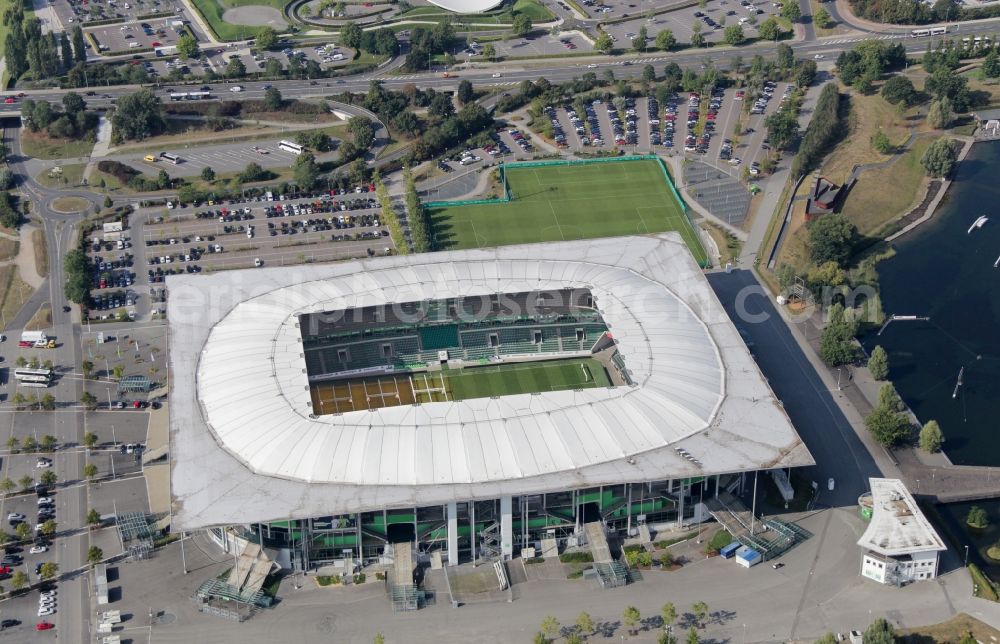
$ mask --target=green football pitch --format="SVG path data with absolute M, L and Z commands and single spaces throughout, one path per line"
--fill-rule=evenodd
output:
M 542 392 L 609 386 L 610 382 L 604 368 L 598 361 L 589 358 L 484 366 L 446 372 L 446 385 L 453 400 Z
M 558 165 L 535 167 L 513 167 L 507 169 L 507 180 L 513 199 L 509 203 L 439 207 L 431 210 L 435 238 L 442 249 L 458 249 L 675 231 L 680 233 L 697 261 L 704 265 L 707 256 L 680 205 L 665 180 L 659 163 L 655 159 L 583 165 Z

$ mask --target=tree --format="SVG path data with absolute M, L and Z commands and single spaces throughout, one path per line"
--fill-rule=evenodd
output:
M 293 164 L 293 176 L 297 185 L 304 190 L 311 190 L 317 183 L 319 176 L 319 168 L 312 152 L 307 150 L 297 156 Z
M 758 32 L 760 39 L 765 40 L 775 41 L 779 38 L 781 31 L 780 26 L 775 18 L 769 17 L 758 26 Z
M 524 36 L 531 32 L 533 26 L 531 19 L 527 14 L 521 13 L 516 13 L 512 23 L 512 30 L 515 35 L 520 36 Z
M 42 525 L 41 532 L 44 536 L 51 536 L 55 534 L 57 527 L 57 523 L 52 519 L 50 519 L 45 521 Z
M 873 378 L 877 380 L 884 380 L 888 377 L 889 365 L 887 352 L 880 345 L 876 345 L 872 351 L 867 364 L 869 370 Z
M 271 26 L 263 26 L 256 32 L 256 43 L 257 47 L 267 50 L 274 48 L 277 44 L 278 40 L 278 33 Z
M 16 485 L 13 480 L 8 477 L 4 477 L 0 482 L 0 492 L 6 495 L 11 493 L 16 489 Z
M 699 644 L 700 640 L 699 636 L 695 628 L 692 626 L 689 630 L 686 639 L 686 644 Z
M 916 93 L 915 89 L 911 80 L 905 76 L 899 75 L 895 75 L 890 78 L 884 83 L 880 92 L 881 96 L 888 102 L 893 105 L 901 103 L 908 106 L 915 99 Z
M 72 32 L 72 43 L 74 58 L 78 63 L 86 63 L 87 56 L 86 49 L 82 27 L 79 25 L 74 25 Z
M 989 53 L 987 54 L 981 67 L 983 75 L 989 78 L 995 78 L 1000 76 L 1000 56 L 996 49 L 990 49 Z
M 99 526 L 102 522 L 100 514 L 95 508 L 91 508 L 88 512 L 86 516 L 86 521 L 88 525 L 93 526 Z
M 100 547 L 96 546 L 91 546 L 88 550 L 87 559 L 89 563 L 95 565 L 99 563 L 104 559 L 104 555 L 103 551 Z
M 213 168 L 209 166 L 205 166 L 202 170 L 200 174 L 202 180 L 210 183 L 215 181 L 216 174 Z
M 541 626 L 541 632 L 545 634 L 549 638 L 553 638 L 557 636 L 560 629 L 560 625 L 558 621 L 554 616 L 548 615 L 543 620 Z
M 582 611 L 575 620 L 575 625 L 579 633 L 585 636 L 590 635 L 594 630 L 595 626 L 594 621 L 587 611 Z
M 671 601 L 662 606 L 661 611 L 661 615 L 663 622 L 664 628 L 670 627 L 677 620 L 677 611 L 675 606 Z
M 250 161 L 240 174 L 238 178 L 241 183 L 250 183 L 263 180 L 270 175 L 258 164 Z
M 466 78 L 459 82 L 457 94 L 458 99 L 463 105 L 469 103 L 474 100 L 475 94 L 472 83 Z
M 56 473 L 51 469 L 46 469 L 40 476 L 40 483 L 48 487 L 54 486 L 57 481 L 58 477 Z
M 95 409 L 97 405 L 97 400 L 95 396 L 91 393 L 85 390 L 80 397 L 80 404 L 84 406 L 86 409 L 91 410 Z
M 696 22 L 692 25 L 691 46 L 698 48 L 703 47 L 705 43 L 705 36 L 701 33 L 702 27 L 700 22 Z
M 947 176 L 952 172 L 957 160 L 956 152 L 949 139 L 945 138 L 941 138 L 933 142 L 927 149 L 921 159 L 921 164 L 924 168 L 927 176 L 939 178 L 943 178 Z
M 827 28 L 831 26 L 831 17 L 828 11 L 825 8 L 821 7 L 813 14 L 813 23 L 822 29 Z
M 116 380 L 120 380 L 124 376 L 125 368 L 123 365 L 117 365 L 112 368 L 112 377 Z
M 978 506 L 971 506 L 967 515 L 966 522 L 969 526 L 980 529 L 988 527 L 989 523 L 989 519 L 985 510 Z
M 113 142 L 120 143 L 127 140 L 135 140 L 140 141 L 161 131 L 163 127 L 163 120 L 161 114 L 161 101 L 150 89 L 142 89 L 132 94 L 123 96 L 118 98 L 111 120 L 113 128 Z
M 54 578 L 58 573 L 58 565 L 54 562 L 44 562 L 40 568 L 39 575 L 43 580 L 49 580 Z
M 22 441 L 22 445 L 26 452 L 33 452 L 37 447 L 37 442 L 33 436 L 26 436 Z
M 930 126 L 936 129 L 946 129 L 953 119 L 953 114 L 951 101 L 946 96 L 932 101 L 928 110 L 927 121 Z
M 673 33 L 670 29 L 664 29 L 658 33 L 655 40 L 655 44 L 657 48 L 663 51 L 668 51 L 672 49 L 676 46 L 676 39 Z
M 632 48 L 635 50 L 640 52 L 645 50 L 648 42 L 648 32 L 645 26 L 641 26 L 636 36 L 632 40 Z
M 495 46 L 491 43 L 487 43 L 483 48 L 482 54 L 485 59 L 490 61 L 494 61 L 497 58 Z
M 795 82 L 798 87 L 803 88 L 807 87 L 812 84 L 815 79 L 817 72 L 817 63 L 813 60 L 802 60 L 798 65 L 796 73 Z
M 641 620 L 640 610 L 633 606 L 627 606 L 623 612 L 623 622 L 630 634 L 634 634 L 637 626 Z
M 853 340 L 857 329 L 856 324 L 847 318 L 843 306 L 838 303 L 830 307 L 827 323 L 822 332 L 820 342 L 820 356 L 827 365 L 836 366 L 852 362 L 857 354 L 857 350 Z
M 883 618 L 878 618 L 863 632 L 862 639 L 863 644 L 895 644 L 895 637 L 894 630 L 891 624 Z
M 891 141 L 884 131 L 880 127 L 871 138 L 871 144 L 873 149 L 883 154 L 888 154 L 893 148 Z
M 98 468 L 95 464 L 91 463 L 87 463 L 84 467 L 83 472 L 85 477 L 89 480 L 91 480 L 97 476 L 98 472 Z
M 776 47 L 777 61 L 778 65 L 783 69 L 790 69 L 794 66 L 795 62 L 794 52 L 790 46 L 785 43 L 781 43 Z
M 724 31 L 724 39 L 726 43 L 732 46 L 737 46 L 743 43 L 745 39 L 745 36 L 742 28 L 739 24 L 735 24 L 726 27 Z
M 936 453 L 940 451 L 944 440 L 943 434 L 941 428 L 936 420 L 929 420 L 921 429 L 919 435 L 919 442 L 920 448 L 929 453 Z
M 186 60 L 199 58 L 200 54 L 200 49 L 197 40 L 188 32 L 186 32 L 178 38 L 176 45 L 178 54 L 181 59 Z
M 692 610 L 701 628 L 705 628 L 705 622 L 709 612 L 707 604 L 703 601 L 697 601 L 692 606 Z
M 269 58 L 265 65 L 265 75 L 272 78 L 279 77 L 283 71 L 282 62 L 275 58 Z
M 103 207 L 106 208 L 110 208 L 112 207 L 114 202 L 110 196 L 105 196 L 105 197 L 103 201 Z
M 27 587 L 30 581 L 26 573 L 21 570 L 16 570 L 11 579 L 11 586 L 15 591 L 19 591 Z
M 231 59 L 227 65 L 225 75 L 230 78 L 240 78 L 246 75 L 246 67 L 240 58 L 236 57 Z
M 910 431 L 910 426 L 906 416 L 900 412 L 894 411 L 879 405 L 869 413 L 865 420 L 865 425 L 879 444 L 889 447 L 909 437 Z
M 15 436 L 10 436 L 6 442 L 7 448 L 13 453 L 17 453 L 20 443 L 19 439 Z
M 264 104 L 268 111 L 277 111 L 281 109 L 283 105 L 283 99 L 280 90 L 273 86 L 265 90 L 264 99 Z
M 27 364 L 27 359 L 22 356 L 18 356 L 16 360 L 15 361 L 16 366 L 19 367 L 25 367 Z
M 88 431 L 84 433 L 83 441 L 84 445 L 89 449 L 94 447 L 98 441 L 98 436 L 92 432 Z
M 533 644 L 551 644 L 551 640 L 545 636 L 543 632 L 537 632 L 533 639 Z
M 342 44 L 353 49 L 358 49 L 361 44 L 363 36 L 363 32 L 360 26 L 353 22 L 347 22 L 341 27 L 340 38 Z
M 66 114 L 74 116 L 86 110 L 86 103 L 82 96 L 75 92 L 69 92 L 63 96 L 62 101 L 63 109 Z
M 595 49 L 605 54 L 610 54 L 613 48 L 614 43 L 610 36 L 607 32 L 602 30 L 599 33 L 594 45 Z
M 801 11 L 797 0 L 785 0 L 781 8 L 781 16 L 790 22 L 797 22 L 801 17 Z
M 20 541 L 26 540 L 30 536 L 31 530 L 30 526 L 26 523 L 22 522 L 17 524 L 15 528 L 15 533 Z
M 811 260 L 818 265 L 833 260 L 843 267 L 851 253 L 857 231 L 854 225 L 845 217 L 839 214 L 832 214 L 814 220 L 808 225 Z

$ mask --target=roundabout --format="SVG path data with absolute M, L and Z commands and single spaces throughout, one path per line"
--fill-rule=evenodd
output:
M 65 197 L 58 197 L 49 202 L 49 208 L 55 212 L 62 214 L 75 214 L 87 211 L 90 207 L 90 202 L 82 197 L 67 196 Z

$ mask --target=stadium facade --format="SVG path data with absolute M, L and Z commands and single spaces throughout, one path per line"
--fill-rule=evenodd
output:
M 273 548 L 280 563 L 298 569 L 346 559 L 376 561 L 391 542 L 409 541 L 423 550 L 441 548 L 449 561 L 510 556 L 547 538 L 578 544 L 586 523 L 601 521 L 612 530 L 635 532 L 646 524 L 703 520 L 705 499 L 741 485 L 747 472 L 811 465 L 811 457 L 679 235 L 667 234 L 378 258 L 337 264 L 221 273 L 197 278 L 171 278 L 168 310 L 172 383 L 170 406 L 173 529 L 210 528 L 222 544 L 239 537 Z
M 504 0 L 427 0 L 432 4 L 450 11 L 461 14 L 470 14 L 483 13 L 492 9 L 502 4 Z

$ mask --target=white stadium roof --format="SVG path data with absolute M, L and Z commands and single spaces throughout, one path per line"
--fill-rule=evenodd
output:
M 502 4 L 503 0 L 427 0 L 432 4 L 445 9 L 456 13 L 465 14 L 483 13 Z
M 179 528 L 296 518 L 600 485 L 813 464 L 810 456 L 683 242 L 676 234 L 374 258 L 361 261 L 171 277 L 168 309 L 172 390 L 170 396 L 173 521 Z M 590 289 L 637 386 L 540 393 L 386 408 L 313 417 L 297 315 L 397 302 L 577 287 Z
M 859 540 L 858 545 L 885 556 L 899 556 L 930 551 L 942 551 L 947 549 L 933 527 L 924 515 L 901 480 L 881 478 L 870 478 L 872 501 L 872 517 L 866 530 Z

